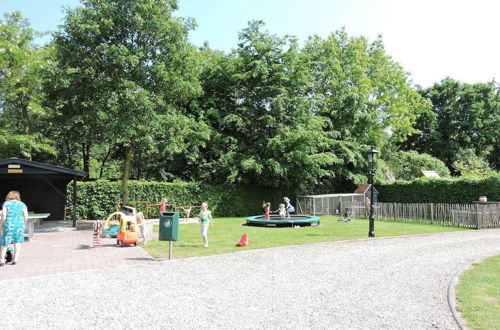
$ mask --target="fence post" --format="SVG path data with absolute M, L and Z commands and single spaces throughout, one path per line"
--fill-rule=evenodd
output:
M 433 224 L 434 220 L 434 206 L 433 208 L 434 203 L 430 203 L 431 217 L 431 224 Z
M 480 204 L 476 203 L 476 213 L 475 211 L 476 215 L 476 229 L 481 229 L 481 224 L 480 217 L 481 219 L 479 212 L 479 205 Z

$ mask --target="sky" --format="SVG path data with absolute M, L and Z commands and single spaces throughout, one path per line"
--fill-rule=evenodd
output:
M 190 35 L 191 42 L 200 47 L 207 40 L 211 48 L 228 52 L 237 46 L 238 34 L 250 20 L 264 20 L 268 31 L 279 36 L 294 35 L 303 43 L 312 33 L 325 37 L 343 27 L 350 36 L 365 36 L 371 41 L 381 34 L 388 55 L 408 72 L 412 83 L 427 87 L 448 77 L 468 83 L 488 82 L 494 79 L 500 82 L 500 0 L 178 0 L 179 8 L 175 15 L 194 18 L 198 26 Z M 73 8 L 79 4 L 79 0 L 0 0 L 0 13 L 18 10 L 28 19 L 36 31 L 55 31 L 64 18 L 63 6 Z M 38 42 L 46 42 L 48 37 Z

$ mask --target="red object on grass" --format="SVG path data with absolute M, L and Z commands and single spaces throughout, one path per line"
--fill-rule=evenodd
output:
M 236 245 L 236 246 L 243 247 L 247 246 L 248 245 L 250 241 L 249 242 L 248 236 L 249 235 L 246 234 L 242 235 L 239 241 Z

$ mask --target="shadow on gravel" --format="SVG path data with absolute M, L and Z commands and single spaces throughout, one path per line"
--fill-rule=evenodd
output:
M 126 258 L 126 260 L 144 261 L 156 261 L 154 262 L 158 261 L 158 260 L 151 257 L 147 258 L 149 257 L 135 257 L 133 258 Z

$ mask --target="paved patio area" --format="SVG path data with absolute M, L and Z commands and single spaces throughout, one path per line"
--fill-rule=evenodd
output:
M 157 262 L 147 252 L 140 247 L 117 247 L 115 239 L 103 239 L 101 248 L 92 248 L 92 230 L 75 230 L 69 222 L 46 222 L 35 229 L 34 240 L 22 244 L 22 250 L 18 263 L 13 266 L 7 263 L 1 270 L 0 281 L 20 278 L 24 278 L 44 275 L 95 269 L 112 268 L 124 265 L 131 265 Z

